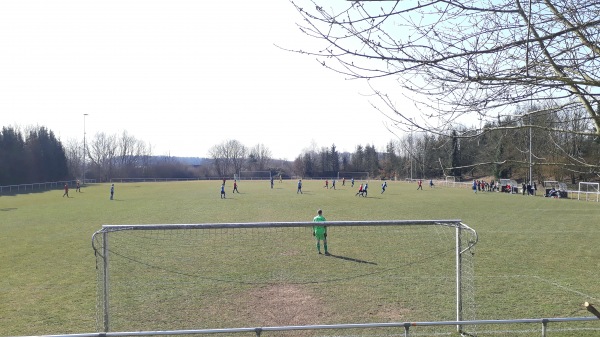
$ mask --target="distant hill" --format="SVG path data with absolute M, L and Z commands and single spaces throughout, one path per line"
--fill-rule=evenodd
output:
M 152 162 L 158 163 L 156 162 L 171 161 L 176 161 L 182 163 L 186 165 L 200 165 L 204 164 L 211 159 L 206 158 L 196 157 L 180 157 L 158 156 L 152 156 Z
M 208 158 L 192 157 L 175 157 L 177 160 L 183 163 L 190 165 L 200 165 L 204 164 L 207 160 L 210 160 Z

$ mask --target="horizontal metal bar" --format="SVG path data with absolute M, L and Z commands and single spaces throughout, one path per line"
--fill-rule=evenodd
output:
M 565 317 L 563 318 L 543 318 L 521 319 L 493 320 L 446 321 L 430 322 L 405 322 L 383 323 L 367 323 L 345 324 L 317 325 L 289 326 L 283 326 L 261 327 L 210 329 L 184 330 L 148 331 L 118 332 L 109 332 L 89 333 L 54 335 L 24 336 L 22 337 L 108 337 L 141 336 L 176 335 L 199 334 L 236 333 L 264 331 L 282 331 L 305 330 L 332 329 L 353 329 L 366 328 L 399 327 L 436 326 L 446 325 L 450 326 L 461 325 L 507 324 L 530 323 L 571 322 L 592 321 L 600 321 L 597 317 Z
M 110 225 L 103 225 L 102 228 L 107 231 L 132 230 L 164 230 L 187 229 L 197 229 L 242 228 L 256 228 L 279 227 L 301 227 L 314 226 L 314 222 L 310 221 L 304 221 L 302 222 L 270 222 L 248 223 L 216 223 L 194 224 L 154 224 Z M 462 221 L 457 219 L 455 220 L 394 220 L 372 221 L 327 221 L 326 225 L 331 227 L 338 226 L 373 226 L 424 225 L 456 225 Z

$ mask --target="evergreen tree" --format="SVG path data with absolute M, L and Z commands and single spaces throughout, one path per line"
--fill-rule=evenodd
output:
M 11 127 L 3 127 L 0 136 L 0 185 L 7 185 L 27 183 L 28 181 L 25 168 L 26 164 L 25 150 L 24 152 L 25 143 L 21 134 L 19 131 Z
M 60 141 L 56 139 L 53 132 L 44 127 L 40 127 L 30 131 L 25 143 L 25 149 L 28 159 L 28 167 L 29 181 L 33 182 L 56 181 L 70 178 L 67 165 L 67 161 L 64 149 Z

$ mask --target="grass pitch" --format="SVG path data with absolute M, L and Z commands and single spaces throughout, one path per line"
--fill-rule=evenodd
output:
M 478 231 L 479 237 L 475 258 L 477 319 L 498 319 L 590 316 L 581 305 L 586 301 L 600 305 L 600 228 L 597 221 L 600 211 L 599 203 L 481 192 L 474 194 L 470 189 L 437 187 L 416 191 L 416 184 L 389 181 L 387 191 L 381 195 L 380 182 L 371 181 L 368 198 L 354 196 L 358 187 L 342 186 L 338 181 L 336 190 L 325 189 L 322 181 L 304 181 L 303 194 L 296 194 L 296 181 L 276 182 L 272 190 L 268 181 L 243 181 L 238 184 L 240 193 L 231 194 L 232 184 L 228 181 L 225 200 L 219 199 L 220 181 L 195 181 L 189 182 L 131 183 L 115 184 L 115 200 L 109 200 L 109 184 L 89 185 L 80 193 L 70 190 L 70 198 L 62 197 L 62 190 L 0 197 L 0 335 L 33 335 L 90 332 L 95 330 L 96 275 L 95 260 L 91 246 L 91 235 L 104 224 L 158 224 L 236 222 L 310 221 L 320 207 L 328 220 L 453 219 L 460 219 Z M 302 299 L 302 294 L 290 289 L 265 289 L 265 296 Z M 572 336 L 597 335 L 598 330 L 573 332 Z M 526 326 L 513 329 L 538 329 L 530 335 L 539 335 L 539 327 Z M 576 325 L 600 330 L 599 323 Z M 330 246 L 335 251 L 335 239 L 331 238 Z M 315 311 L 321 304 L 316 302 L 311 304 Z M 561 327 L 568 329 L 577 326 L 570 324 Z M 564 336 L 570 333 L 563 331 L 556 335 Z

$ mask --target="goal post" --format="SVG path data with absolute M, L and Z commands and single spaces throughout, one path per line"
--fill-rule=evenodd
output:
M 92 244 L 96 258 L 97 282 L 97 331 L 166 330 L 200 328 L 227 328 L 245 326 L 284 326 L 317 324 L 389 322 L 394 321 L 460 321 L 475 320 L 473 251 L 477 241 L 477 232 L 459 220 L 391 220 L 387 221 L 326 221 L 330 256 L 318 255 L 312 233 L 313 222 L 221 223 L 196 224 L 105 225 L 92 236 Z M 456 329 L 461 332 L 474 327 L 457 325 Z M 448 326 L 435 328 L 448 333 Z
M 337 177 L 338 180 L 344 179 L 352 179 L 352 178 L 360 180 L 369 180 L 370 178 L 369 172 L 355 172 L 339 171 Z
M 456 177 L 454 176 L 445 176 L 445 184 L 448 188 L 450 186 L 455 187 L 456 185 Z
M 271 171 L 240 171 L 238 176 L 238 180 L 269 180 L 272 178 Z
M 586 201 L 590 200 L 590 195 L 592 196 L 592 200 L 593 200 L 593 196 L 594 194 L 597 203 L 600 199 L 600 183 L 590 182 L 579 182 L 578 187 L 578 200 L 581 200 L 581 193 L 585 194 L 585 199 Z

